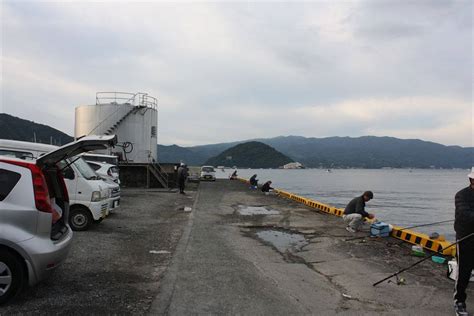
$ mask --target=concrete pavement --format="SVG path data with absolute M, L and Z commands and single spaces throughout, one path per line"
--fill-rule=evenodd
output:
M 201 182 L 192 213 L 172 260 L 171 264 L 160 284 L 159 292 L 150 309 L 149 314 L 229 314 L 260 315 L 307 314 L 330 315 L 334 314 L 363 315 L 453 315 L 451 296 L 453 283 L 445 277 L 445 267 L 428 261 L 404 274 L 405 284 L 383 283 L 376 287 L 371 284 L 419 259 L 410 255 L 410 246 L 390 238 L 374 240 L 370 238 L 351 241 L 344 240 L 353 236 L 345 230 L 342 222 L 339 218 L 317 213 L 295 202 L 249 190 L 247 186 L 237 181 L 219 180 L 214 183 Z M 303 248 L 278 245 L 279 236 L 298 236 L 303 236 L 307 243 Z M 243 216 L 238 211 L 250 206 L 261 207 L 279 214 Z M 472 289 L 469 293 L 468 308 L 474 308 L 474 294 Z M 263 231 L 276 240 L 265 240 L 257 236 Z

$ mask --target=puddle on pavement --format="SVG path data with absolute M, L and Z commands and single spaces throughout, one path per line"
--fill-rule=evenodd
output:
M 291 233 L 275 230 L 264 230 L 256 233 L 257 237 L 262 240 L 274 246 L 279 252 L 284 253 L 288 251 L 293 252 L 300 251 L 303 247 L 309 243 L 307 239 L 301 234 Z
M 259 206 L 247 206 L 239 205 L 238 213 L 241 215 L 247 216 L 254 215 L 276 215 L 280 214 L 278 211 Z

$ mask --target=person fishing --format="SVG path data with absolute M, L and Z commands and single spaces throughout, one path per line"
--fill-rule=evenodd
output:
M 249 180 L 249 182 L 251 186 L 256 188 L 258 184 L 257 174 L 254 174 Z
M 460 241 L 457 245 L 456 257 L 458 266 L 458 276 L 455 283 L 454 294 L 454 307 L 456 315 L 468 316 L 469 315 L 466 309 L 466 290 L 470 281 L 474 265 L 474 237 L 467 238 L 465 237 L 474 233 L 474 166 L 468 176 L 470 185 L 456 193 L 455 198 L 455 216 L 454 227 L 457 240 L 464 238 L 464 240 Z
M 264 183 L 261 189 L 261 191 L 265 193 L 269 192 L 269 191 L 274 189 L 275 188 L 271 187 L 272 181 L 268 181 Z
M 343 220 L 347 225 L 346 230 L 352 233 L 357 232 L 360 226 L 363 222 L 365 218 L 373 219 L 376 216 L 365 211 L 365 204 L 373 198 L 373 192 L 369 191 L 365 191 L 362 195 L 351 200 L 347 205 L 344 211 Z

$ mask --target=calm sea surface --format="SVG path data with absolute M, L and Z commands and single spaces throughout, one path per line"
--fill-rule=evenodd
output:
M 447 220 L 454 219 L 454 196 L 457 191 L 468 186 L 467 170 L 447 170 L 397 169 L 383 170 L 351 169 L 343 170 L 335 169 L 330 172 L 326 170 L 316 169 L 290 170 L 273 169 L 238 169 L 238 175 L 246 179 L 255 174 L 262 184 L 268 180 L 273 182 L 272 186 L 331 205 L 342 208 L 354 197 L 361 195 L 363 191 L 370 190 L 374 192 L 374 199 L 367 203 L 366 210 L 376 215 L 377 219 L 388 223 L 405 227 Z M 427 233 L 437 232 L 446 235 L 447 239 L 454 240 L 453 222 L 432 226 L 416 228 L 415 230 Z M 224 171 L 216 170 L 216 176 L 221 177 L 227 177 L 233 170 L 228 169 Z

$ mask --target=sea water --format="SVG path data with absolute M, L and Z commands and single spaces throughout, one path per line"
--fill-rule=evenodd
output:
M 249 179 L 255 173 L 261 184 L 271 179 L 272 186 L 340 208 L 344 208 L 351 199 L 362 194 L 365 190 L 372 190 L 375 198 L 366 204 L 366 210 L 376 215 L 377 219 L 395 225 L 406 227 L 447 220 L 454 219 L 454 197 L 456 192 L 463 188 L 468 186 L 467 170 L 402 169 L 334 169 L 330 170 L 322 169 L 306 169 L 294 170 L 272 169 L 238 169 L 238 176 Z M 434 232 L 445 235 L 448 240 L 454 240 L 453 222 L 438 225 L 416 228 L 414 230 L 430 234 Z M 225 171 L 217 170 L 217 177 L 222 178 L 226 177 L 233 171 L 227 168 Z

